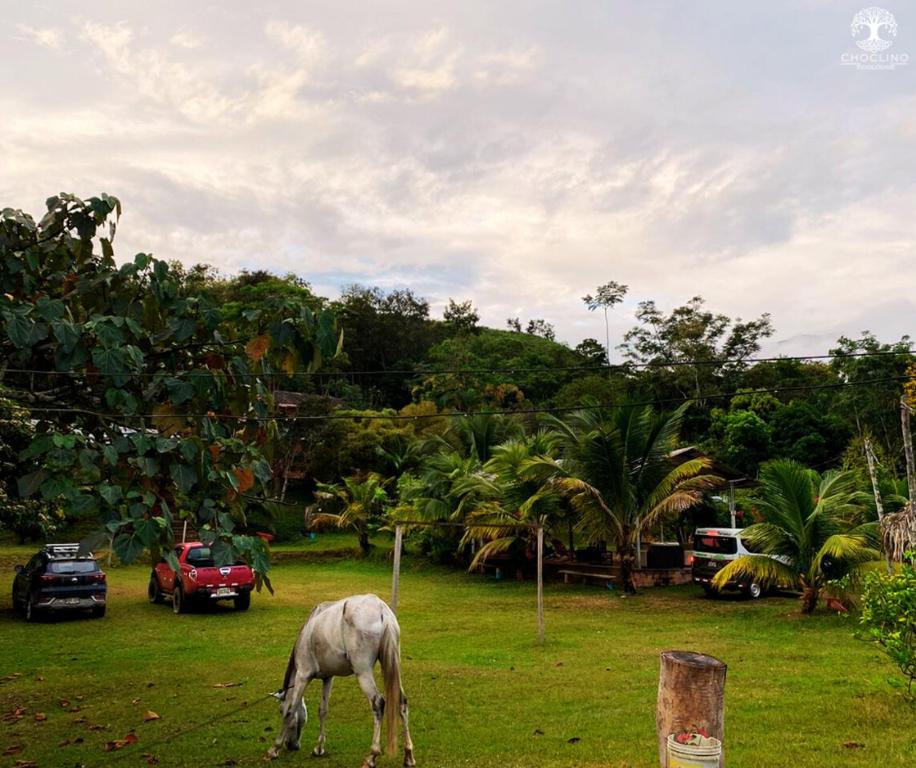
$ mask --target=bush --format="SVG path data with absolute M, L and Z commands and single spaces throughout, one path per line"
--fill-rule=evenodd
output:
M 916 677 L 916 552 L 910 552 L 900 572 L 893 575 L 885 575 L 874 571 L 866 576 L 861 622 L 868 630 L 871 637 L 898 666 L 907 682 L 907 696 L 913 697 L 912 685 Z
M 0 480 L 0 530 L 8 530 L 14 533 L 19 543 L 30 541 L 46 541 L 66 522 L 63 513 L 58 509 L 40 501 L 11 498 L 7 493 L 5 484 Z

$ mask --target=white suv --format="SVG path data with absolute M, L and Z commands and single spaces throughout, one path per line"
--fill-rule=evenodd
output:
M 741 539 L 742 528 L 697 528 L 694 535 L 694 546 L 692 552 L 692 575 L 694 583 L 700 584 L 709 596 L 719 591 L 711 583 L 719 570 L 729 563 L 744 555 L 754 555 Z M 760 583 L 747 579 L 740 579 L 726 583 L 724 589 L 738 589 L 749 597 L 755 599 L 760 597 L 764 590 Z

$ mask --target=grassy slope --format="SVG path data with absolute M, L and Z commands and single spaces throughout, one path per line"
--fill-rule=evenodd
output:
M 547 646 L 536 647 L 533 585 L 492 581 L 408 564 L 402 577 L 401 611 L 405 687 L 410 697 L 413 732 L 420 766 L 655 766 L 654 712 L 659 650 L 676 647 L 702 650 L 728 662 L 727 721 L 729 764 L 736 766 L 911 766 L 916 760 L 916 714 L 886 682 L 893 669 L 873 647 L 853 639 L 851 621 L 824 615 L 801 619 L 794 600 L 777 597 L 756 602 L 702 600 L 692 587 L 656 590 L 626 599 L 600 589 L 547 585 Z M 106 619 L 28 625 L 10 612 L 6 594 L 0 604 L 0 674 L 22 676 L 0 683 L 0 711 L 27 706 L 27 716 L 15 723 L 0 722 L 0 753 L 14 743 L 25 747 L 19 756 L 0 757 L 0 768 L 28 758 L 41 766 L 146 765 L 139 753 L 150 751 L 166 766 L 257 765 L 279 721 L 274 703 L 255 700 L 280 686 L 290 647 L 310 607 L 318 601 L 370 590 L 387 596 L 391 576 L 384 562 L 325 561 L 318 563 L 287 560 L 276 565 L 276 596 L 256 595 L 246 615 L 227 610 L 180 616 L 145 602 L 146 567 L 115 567 L 110 570 L 111 608 Z M 337 680 L 331 703 L 327 767 L 359 765 L 370 738 L 369 708 L 352 679 Z M 231 710 L 247 700 L 251 707 L 208 727 L 175 737 L 178 728 Z M 310 717 L 302 747 L 309 751 L 315 739 L 318 685 L 308 691 Z M 114 755 L 103 752 L 104 742 L 123 737 L 134 727 L 141 743 Z M 0 551 L 4 572 L 29 549 Z M 275 765 L 308 765 L 309 756 L 285 753 Z M 83 709 L 67 713 L 57 702 L 63 697 Z M 143 723 L 147 709 L 162 715 L 159 721 Z M 214 688 L 213 684 L 233 682 L 240 687 Z M 58 747 L 59 742 L 78 739 L 83 743 Z M 44 723 L 33 720 L 38 711 L 48 715 Z M 845 742 L 864 743 L 864 748 L 844 747 Z M 401 765 L 388 757 L 379 765 Z

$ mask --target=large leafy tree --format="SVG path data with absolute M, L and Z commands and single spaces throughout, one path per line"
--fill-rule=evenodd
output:
M 649 368 L 648 376 L 655 380 L 655 388 L 672 389 L 683 396 L 701 397 L 715 391 L 724 375 L 740 371 L 744 366 L 743 361 L 758 351 L 762 339 L 772 335 L 773 330 L 768 313 L 750 321 L 734 320 L 726 315 L 707 311 L 703 297 L 695 296 L 688 302 L 666 314 L 652 301 L 640 302 L 636 311 L 637 325 L 627 332 L 619 348 L 629 360 Z M 686 361 L 697 361 L 698 365 L 682 365 Z
M 812 613 L 829 580 L 853 572 L 866 562 L 879 558 L 877 524 L 869 518 L 867 506 L 859 499 L 854 472 L 846 471 L 830 471 L 820 475 L 791 460 L 777 460 L 764 465 L 761 471 L 759 488 L 752 501 L 765 521 L 745 528 L 742 537 L 756 555 L 738 557 L 719 571 L 713 583 L 718 588 L 735 579 L 751 579 L 763 585 L 784 585 L 802 590 L 802 612 Z
M 62 503 L 70 512 L 97 514 L 105 521 L 116 551 L 128 562 L 146 549 L 170 551 L 172 523 L 188 517 L 201 528 L 221 561 L 246 556 L 261 577 L 268 571 L 266 552 L 259 539 L 236 534 L 244 528 L 247 510 L 267 493 L 272 476 L 269 459 L 279 433 L 273 410 L 273 388 L 288 373 L 317 368 L 325 356 L 334 353 L 339 339 L 333 315 L 288 296 L 270 298 L 228 320 L 218 304 L 189 290 L 169 264 L 142 253 L 118 266 L 111 247 L 121 203 L 106 195 L 83 200 L 67 194 L 49 198 L 45 216 L 37 223 L 21 210 L 0 211 L 0 356 L 5 362 L 2 379 L 14 398 L 27 404 L 36 423 L 36 436 L 22 456 L 34 463 L 33 471 L 18 480 L 20 495 Z
M 899 417 L 899 401 L 907 368 L 915 360 L 910 350 L 910 339 L 906 335 L 893 344 L 880 342 L 872 333 L 865 331 L 859 339 L 841 337 L 831 352 L 834 357 L 830 363 L 842 383 L 870 382 L 863 385 L 846 387 L 838 391 L 831 404 L 838 417 L 847 421 L 852 431 L 861 436 L 871 436 L 890 456 L 903 456 Z
M 635 563 L 637 538 L 646 530 L 700 503 L 705 492 L 721 485 L 721 479 L 709 472 L 709 460 L 701 458 L 681 462 L 671 456 L 676 448 L 685 406 L 669 414 L 658 414 L 648 406 L 629 406 L 609 410 L 593 407 L 580 409 L 563 420 L 550 418 L 560 449 L 561 460 L 545 457 L 531 462 L 529 471 L 538 474 L 542 480 L 550 479 L 568 498 L 579 515 L 577 526 L 590 541 L 612 541 L 620 560 L 623 582 L 626 589 L 633 591 L 632 571 Z

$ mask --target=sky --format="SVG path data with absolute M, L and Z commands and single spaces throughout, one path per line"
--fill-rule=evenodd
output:
M 891 342 L 914 330 L 916 279 L 916 5 L 895 0 L 896 36 L 882 29 L 898 67 L 864 71 L 842 61 L 859 50 L 850 25 L 862 2 L 641 1 L 359 2 L 16 2 L 0 1 L 0 205 L 41 215 L 46 197 L 61 192 L 117 195 L 125 206 L 114 247 L 120 260 L 142 251 L 188 264 L 208 262 L 225 274 L 256 269 L 296 273 L 329 298 L 351 283 L 410 289 L 429 300 L 435 318 L 450 299 L 473 301 L 485 325 L 504 329 L 508 317 L 543 318 L 555 326 L 558 340 L 605 339 L 602 313 L 588 311 L 581 298 L 612 279 L 630 286 L 627 300 L 609 313 L 612 348 L 631 325 L 639 302 L 651 299 L 666 311 L 700 294 L 713 311 L 747 319 L 769 312 L 777 332 L 763 351 L 775 354 L 822 354 L 842 334 L 857 336 L 864 328 Z

